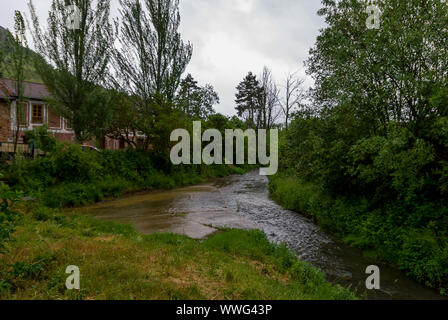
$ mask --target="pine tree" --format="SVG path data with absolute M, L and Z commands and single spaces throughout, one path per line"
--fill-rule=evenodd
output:
M 192 116 L 195 105 L 199 99 L 199 92 L 200 88 L 197 81 L 195 81 L 191 74 L 188 74 L 186 78 L 181 81 L 180 86 L 179 92 L 177 98 L 177 103 L 178 107 L 188 115 Z
M 242 117 L 248 122 L 249 126 L 256 127 L 260 127 L 261 121 L 260 102 L 262 93 L 262 89 L 259 82 L 256 77 L 251 71 L 245 78 L 237 87 L 236 99 L 235 101 L 237 105 L 236 108 L 239 117 Z

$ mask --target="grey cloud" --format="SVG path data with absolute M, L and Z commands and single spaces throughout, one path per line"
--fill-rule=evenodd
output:
M 310 48 L 313 44 L 320 28 L 324 26 L 323 19 L 315 14 L 321 5 L 319 0 L 181 0 L 181 8 L 182 22 L 181 31 L 184 39 L 192 42 L 194 47 L 193 58 L 187 70 L 202 84 L 211 83 L 219 93 L 221 98 L 221 104 L 217 107 L 217 111 L 229 115 L 234 114 L 234 100 L 235 88 L 249 70 L 259 74 L 264 65 L 270 66 L 277 81 L 282 80 L 288 71 L 298 70 L 303 75 L 303 62 L 307 57 Z M 14 9 L 28 12 L 27 0 L 0 0 L 2 9 L 0 13 L 0 25 L 12 29 Z M 39 14 L 45 20 L 51 0 L 33 0 Z M 117 15 L 118 0 L 112 0 L 113 15 Z M 307 83 L 311 84 L 309 79 Z

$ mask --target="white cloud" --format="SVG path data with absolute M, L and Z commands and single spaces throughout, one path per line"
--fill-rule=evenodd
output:
M 232 5 L 236 6 L 239 10 L 244 12 L 248 13 L 252 10 L 256 0 L 232 0 Z

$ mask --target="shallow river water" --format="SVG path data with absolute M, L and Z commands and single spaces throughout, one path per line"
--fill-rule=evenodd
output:
M 357 290 L 358 294 L 365 295 L 370 299 L 439 299 L 443 298 L 435 291 L 427 288 L 405 277 L 402 273 L 363 256 L 359 250 L 346 246 L 326 233 L 305 216 L 284 209 L 269 198 L 267 178 L 259 175 L 257 170 L 244 175 L 221 178 L 196 186 L 166 191 L 143 193 L 103 202 L 87 208 L 90 213 L 97 218 L 129 223 L 142 233 L 169 232 L 187 235 L 193 238 L 202 239 L 215 232 L 221 227 L 263 230 L 272 242 L 285 244 L 296 253 L 299 258 L 312 264 L 325 272 L 328 280 Z M 365 271 L 368 265 L 379 265 L 381 273 L 381 290 L 366 291 L 365 280 L 368 276 Z

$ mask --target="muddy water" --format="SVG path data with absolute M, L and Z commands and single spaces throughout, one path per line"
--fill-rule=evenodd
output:
M 201 239 L 215 232 L 221 227 L 264 230 L 271 242 L 284 243 L 296 253 L 300 259 L 308 262 L 324 271 L 329 280 L 352 288 L 362 295 L 366 294 L 369 299 L 438 299 L 442 298 L 437 292 L 424 287 L 408 279 L 401 273 L 370 259 L 364 257 L 360 251 L 346 246 L 331 237 L 305 217 L 284 209 L 269 198 L 267 177 L 258 176 L 258 170 L 242 176 L 233 176 L 216 180 L 212 182 L 193 187 L 182 188 L 174 190 L 129 196 L 116 200 L 103 202 L 89 208 L 89 212 L 98 218 L 129 223 L 143 233 L 170 232 L 187 235 L 193 238 Z M 381 291 L 365 291 L 366 267 L 373 264 L 381 268 Z

